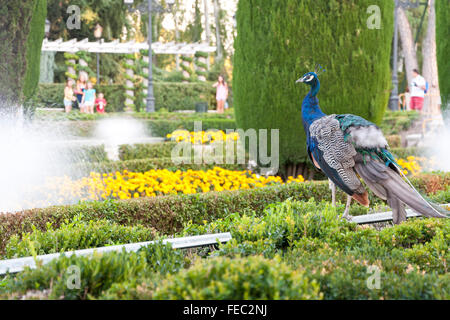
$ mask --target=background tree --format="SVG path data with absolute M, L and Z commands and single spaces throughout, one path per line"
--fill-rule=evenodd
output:
M 449 108 L 450 100 L 450 26 L 450 1 L 436 1 L 436 34 L 437 56 L 439 79 L 439 84 L 442 96 L 442 104 L 441 108 L 444 110 Z
M 410 24 L 408 18 L 404 9 L 401 6 L 398 10 L 398 19 L 399 31 L 403 53 L 405 60 L 405 67 L 407 82 L 407 87 L 412 81 L 413 76 L 412 74 L 414 69 L 419 69 L 417 59 L 415 42 Z
M 34 64 L 36 54 L 39 58 L 42 43 L 44 26 L 41 21 L 45 21 L 45 10 L 42 10 L 42 6 L 46 1 L 29 1 L 21 0 L 19 1 L 2 1 L 0 4 L 0 57 L 1 55 L 0 64 L 0 109 L 7 109 L 16 108 L 23 103 L 24 97 L 24 88 L 27 87 L 27 95 L 34 90 L 33 84 L 39 76 L 39 62 L 36 71 Z M 34 30 L 30 34 L 30 26 L 33 21 L 33 28 L 42 28 L 42 31 Z M 26 60 L 30 57 L 30 61 Z
M 426 35 L 423 45 L 423 62 L 422 73 L 424 77 L 429 83 L 429 89 L 428 91 L 432 99 L 428 99 L 429 103 L 425 103 L 424 106 L 429 108 L 431 101 L 437 102 L 436 97 L 440 97 L 440 92 L 439 85 L 437 65 L 436 42 L 436 15 L 435 11 L 434 0 L 429 0 L 429 6 L 428 23 Z
M 102 37 L 107 41 L 114 39 L 118 39 L 121 35 L 123 26 L 127 23 L 126 17 L 127 13 L 127 7 L 122 0 L 48 0 L 48 18 L 51 23 L 51 27 L 49 37 L 50 40 L 55 40 L 59 38 L 66 40 L 75 38 L 80 40 L 88 37 L 91 41 L 95 41 L 93 31 L 97 23 L 103 27 L 103 32 Z M 67 28 L 67 22 L 72 13 L 67 13 L 68 6 L 77 5 L 81 10 L 81 22 L 80 29 L 71 29 Z
M 216 45 L 217 49 L 216 54 L 217 60 L 222 60 L 223 58 L 223 50 L 221 38 L 221 12 L 220 5 L 218 0 L 213 0 L 214 6 L 215 25 L 216 37 Z
M 200 0 L 195 0 L 194 9 L 194 18 L 193 23 L 189 24 L 186 31 L 186 36 L 192 40 L 188 42 L 197 42 L 201 41 L 201 36 L 203 31 L 202 22 L 202 15 L 200 7 Z
M 42 41 L 45 35 L 45 23 L 47 12 L 47 0 L 34 0 L 34 5 L 33 14 L 30 25 L 30 33 L 29 33 L 26 46 L 27 52 L 26 58 L 27 62 L 27 68 L 25 76 L 24 88 L 23 91 L 25 100 L 30 99 L 34 94 L 39 82 L 40 68 Z
M 393 15 L 394 5 L 392 0 L 384 0 L 377 3 L 381 10 L 381 29 L 369 29 L 367 23 L 369 16 L 367 9 L 374 2 L 370 0 L 250 0 L 239 0 L 237 14 L 237 36 L 235 43 L 233 82 L 235 112 L 238 127 L 245 129 L 280 129 L 280 164 L 284 172 L 305 173 L 305 164 L 307 157 L 304 132 L 302 127 L 300 110 L 302 100 L 306 94 L 306 87 L 296 85 L 295 80 L 304 73 L 313 69 L 314 63 L 319 63 L 328 70 L 321 77 L 322 89 L 319 95 L 321 107 L 327 113 L 353 113 L 380 124 L 389 97 L 390 85 L 390 59 L 393 28 Z

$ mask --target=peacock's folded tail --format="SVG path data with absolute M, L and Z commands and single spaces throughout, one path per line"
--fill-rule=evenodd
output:
M 355 157 L 355 169 L 366 184 L 377 196 L 387 201 L 393 212 L 393 221 L 397 224 L 407 219 L 404 204 L 405 204 L 418 213 L 424 216 L 429 217 L 446 218 L 447 214 L 445 210 L 423 198 L 414 188 L 404 181 L 397 171 L 377 160 L 375 160 L 368 156 L 362 156 Z

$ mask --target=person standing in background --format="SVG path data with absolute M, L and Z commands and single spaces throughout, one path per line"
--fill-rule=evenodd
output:
M 83 106 L 86 113 L 93 114 L 94 112 L 94 106 L 96 98 L 96 90 L 92 88 L 94 87 L 90 81 L 87 85 L 87 89 L 84 92 L 82 103 Z
M 105 113 L 105 108 L 107 104 L 106 99 L 105 101 L 104 94 L 99 92 L 98 97 L 95 101 L 95 104 L 97 113 L 101 113 L 101 114 Z
M 224 109 L 225 103 L 228 97 L 228 86 L 226 82 L 225 81 L 223 76 L 219 76 L 218 81 L 212 86 L 216 88 L 217 112 L 218 113 L 224 113 Z
M 413 69 L 413 77 L 412 82 L 410 86 L 411 92 L 411 99 L 410 103 L 411 107 L 411 110 L 414 110 L 421 111 L 423 107 L 426 88 L 426 81 L 419 73 L 417 69 Z
M 406 87 L 405 94 L 405 110 L 410 111 L 411 109 L 411 94 L 409 88 L 410 87 Z
M 73 102 L 77 99 L 74 96 L 73 85 L 73 81 L 72 79 L 68 79 L 64 90 L 64 100 L 65 112 L 68 113 L 72 110 L 72 106 Z
M 77 100 L 79 109 L 80 109 L 80 112 L 84 112 L 84 107 L 82 103 L 84 94 L 84 90 L 86 89 L 87 85 L 87 81 L 83 75 L 81 73 L 76 83 L 76 88 L 74 92 L 76 95 Z

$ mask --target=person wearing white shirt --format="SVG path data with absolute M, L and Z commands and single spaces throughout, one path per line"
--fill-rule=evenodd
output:
M 411 110 L 416 110 L 421 111 L 423 107 L 425 93 L 426 87 L 426 81 L 419 73 L 417 69 L 413 69 L 413 77 L 410 88 L 411 88 L 411 100 L 410 104 L 411 106 Z

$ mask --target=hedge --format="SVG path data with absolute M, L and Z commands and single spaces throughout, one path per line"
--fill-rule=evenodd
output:
M 88 176 L 90 172 L 105 173 L 127 170 L 131 172 L 145 172 L 151 170 L 160 170 L 165 169 L 171 171 L 175 171 L 179 170 L 184 171 L 189 170 L 203 170 L 201 171 L 212 169 L 215 167 L 219 167 L 230 170 L 245 170 L 245 165 L 237 164 L 204 164 L 206 163 L 196 164 L 191 160 L 191 163 L 185 163 L 175 164 L 173 159 L 169 157 L 164 158 L 158 158 L 136 159 L 121 161 L 110 161 L 86 163 L 81 163 L 75 164 L 72 168 L 72 177 L 77 178 Z M 181 160 L 185 158 L 178 158 Z
M 266 206 L 272 203 L 284 201 L 289 198 L 303 200 L 314 198 L 318 201 L 324 200 L 331 201 L 331 194 L 327 181 L 314 182 L 294 183 L 247 190 L 214 192 L 210 192 L 201 194 L 165 196 L 125 200 L 97 202 L 87 202 L 69 206 L 57 206 L 40 209 L 25 210 L 17 213 L 0 214 L 0 254 L 4 254 L 5 245 L 12 235 L 30 231 L 34 228 L 41 230 L 46 230 L 46 225 L 49 221 L 56 228 L 62 224 L 66 219 L 71 219 L 81 213 L 86 220 L 108 219 L 114 222 L 125 225 L 133 225 L 140 224 L 147 227 L 151 227 L 161 234 L 173 234 L 182 230 L 183 226 L 190 221 L 201 224 L 203 220 L 210 221 L 225 217 L 231 213 L 251 210 L 262 212 Z M 429 175 L 425 174 L 411 180 L 413 184 L 421 190 L 431 193 L 446 189 L 450 182 L 450 173 Z M 351 213 L 354 214 L 368 211 L 364 207 L 353 205 Z M 339 191 L 336 198 L 344 203 L 346 196 Z M 376 199 L 369 192 L 372 205 L 383 203 Z M 439 200 L 449 202 L 447 193 Z
M 200 117 L 191 117 L 191 118 L 175 120 L 171 120 L 155 119 L 157 120 L 145 119 L 141 120 L 146 130 L 146 135 L 154 137 L 165 137 L 170 133 L 178 129 L 185 129 L 193 132 L 195 127 L 195 122 L 201 122 L 201 127 L 204 131 L 212 129 L 215 130 L 221 130 L 225 131 L 228 129 L 236 130 L 236 122 L 232 119 L 214 118 L 208 117 L 204 118 Z M 56 121 L 51 124 L 57 131 L 59 127 L 66 132 L 71 135 L 85 137 L 94 137 L 98 122 L 89 120 L 87 121 Z
M 0 282 L 0 294 L 6 294 L 10 298 L 16 298 L 30 290 L 46 290 L 37 293 L 41 299 L 87 299 L 100 296 L 105 291 L 115 285 L 123 283 L 136 285 L 138 280 L 142 281 L 143 277 L 155 274 L 163 275 L 167 273 L 174 273 L 185 267 L 185 259 L 182 251 L 174 250 L 170 246 L 159 243 L 141 248 L 138 252 L 113 252 L 91 256 L 78 256 L 64 257 L 54 260 L 40 268 L 34 269 L 28 269 L 21 273 L 15 278 L 8 278 Z M 80 285 L 78 289 L 69 287 L 67 283 L 73 283 L 68 270 L 75 265 L 80 268 Z
M 222 114 L 214 113 L 202 113 L 200 114 L 192 112 L 167 112 L 163 110 L 159 110 L 158 112 L 151 113 L 143 112 L 119 113 L 113 112 L 101 114 L 97 113 L 91 114 L 77 112 L 75 111 L 70 113 L 60 112 L 52 112 L 52 110 L 37 110 L 35 113 L 35 119 L 43 121 L 90 121 L 103 119 L 113 117 L 124 117 L 145 120 L 167 120 L 176 121 L 185 120 L 208 119 L 212 120 L 217 119 L 223 119 L 234 120 L 234 113 L 231 109 Z
M 380 230 L 367 226 L 357 226 L 335 218 L 340 213 L 328 203 L 311 201 L 305 202 L 288 200 L 268 207 L 262 215 L 256 216 L 250 212 L 240 216 L 234 216 L 226 221 L 212 221 L 211 225 L 225 224 L 225 229 L 231 232 L 232 240 L 220 246 L 214 254 L 234 258 L 245 256 L 264 255 L 267 259 L 282 255 L 284 261 L 318 283 L 325 299 L 444 299 L 450 279 L 447 274 L 447 266 L 449 243 L 445 236 L 449 232 L 450 222 L 445 219 L 414 219 L 397 226 Z M 380 290 L 371 290 L 370 285 L 370 266 L 377 267 L 380 273 Z
M 81 256 L 61 257 L 35 269 L 28 269 L 16 275 L 8 275 L 0 281 L 0 298 L 15 299 L 226 299 L 367 299 L 375 300 L 400 299 L 447 299 L 450 278 L 448 274 L 449 220 L 441 219 L 412 219 L 400 225 L 381 229 L 353 224 L 338 218 L 340 208 L 335 208 L 327 202 L 288 200 L 268 206 L 261 212 L 243 211 L 212 222 L 201 222 L 198 227 L 204 226 L 210 231 L 217 229 L 231 231 L 232 239 L 224 244 L 218 244 L 218 250 L 210 251 L 173 250 L 170 245 L 163 245 L 159 242 L 134 252 L 112 252 L 89 257 Z M 56 245 L 64 238 L 71 242 L 70 235 L 75 229 L 52 231 L 43 238 L 41 233 L 34 231 L 27 239 L 42 240 L 47 248 L 55 249 L 50 237 L 59 234 Z M 98 244 L 107 239 L 107 229 L 99 226 L 100 222 L 93 224 L 96 233 L 88 240 Z M 78 289 L 68 287 L 72 273 L 67 271 L 72 266 L 78 266 L 80 273 L 80 285 Z M 125 243 L 132 229 L 125 229 L 111 223 L 113 237 L 125 230 Z M 371 288 L 377 281 L 370 281 L 375 271 L 379 271 L 379 287 Z M 190 235 L 191 225 L 182 230 Z M 143 237 L 150 231 L 140 228 Z M 79 242 L 75 239 L 74 244 L 79 247 Z M 201 259 L 206 253 L 209 259 Z
M 419 119 L 420 115 L 417 111 L 387 111 L 384 116 L 383 120 L 380 125 L 381 129 L 386 136 L 394 135 L 398 134 L 402 131 L 408 130 L 412 126 L 415 121 Z
M 119 145 L 119 157 L 120 161 L 111 162 L 108 160 L 104 145 L 76 147 L 58 147 L 57 149 L 59 154 L 64 154 L 66 158 L 79 160 L 78 161 L 91 163 L 93 169 L 98 168 L 104 172 L 108 172 L 117 168 L 122 168 L 138 170 L 140 168 L 148 168 L 152 169 L 166 164 L 169 168 L 173 166 L 173 161 L 171 161 L 171 154 L 173 149 L 177 144 L 177 142 L 170 141 L 161 143 L 129 144 Z M 422 148 L 413 147 L 409 148 L 391 148 L 390 150 L 396 157 L 405 159 L 409 156 L 419 156 L 423 155 L 426 149 Z M 71 163 L 76 162 L 72 160 Z
M 199 117 L 200 118 L 195 119 L 183 120 L 176 121 L 168 120 L 148 120 L 146 121 L 149 131 L 152 136 L 164 137 L 168 134 L 178 129 L 184 129 L 190 131 L 194 131 L 195 127 L 195 122 L 201 121 L 201 126 L 204 131 L 212 129 L 225 131 L 228 129 L 237 129 L 235 120 L 231 119 L 213 119 L 207 118 L 203 119 Z
M 236 14 L 237 32 L 235 47 L 233 77 L 234 99 L 237 125 L 245 130 L 249 128 L 260 129 L 279 129 L 280 145 L 280 165 L 304 163 L 307 159 L 305 134 L 301 122 L 301 104 L 309 89 L 308 86 L 296 84 L 295 81 L 306 72 L 314 71 L 314 63 L 320 63 L 327 72 L 320 76 L 322 86 L 318 96 L 323 111 L 328 114 L 354 113 L 378 124 L 381 122 L 389 97 L 391 73 L 390 62 L 393 27 L 394 2 L 390 0 L 376 1 L 380 11 L 381 28 L 375 29 L 368 29 L 368 21 L 371 15 L 367 13 L 367 8 L 374 4 L 373 0 L 271 0 L 240 0 Z
M 177 142 L 163 142 L 165 143 L 145 144 L 127 144 L 119 146 L 119 158 L 121 161 L 138 159 L 153 158 L 170 158 L 173 149 L 177 144 Z
M 390 150 L 393 155 L 397 158 L 400 158 L 405 159 L 409 156 L 423 156 L 426 150 L 425 148 L 413 147 L 409 147 L 411 148 L 391 148 Z
M 139 159 L 158 158 L 172 158 L 172 151 L 178 143 L 174 141 L 169 141 L 164 143 L 144 144 L 136 144 L 130 145 L 128 144 L 119 146 L 119 159 L 123 161 Z M 223 160 L 225 163 L 226 157 L 226 150 L 227 144 L 223 142 Z M 235 163 L 237 160 L 237 144 L 235 142 L 233 145 L 234 151 L 234 155 Z M 189 141 L 187 146 L 191 148 L 191 158 L 193 158 L 194 151 L 193 146 Z M 181 142 L 179 146 L 183 146 L 183 142 Z M 212 145 L 215 149 L 219 147 L 215 147 Z M 248 154 L 246 158 L 248 161 Z
M 155 108 L 157 111 L 163 109 L 167 111 L 188 110 L 195 110 L 195 104 L 198 102 L 208 102 L 210 109 L 214 109 L 216 104 L 215 97 L 215 90 L 210 82 L 181 83 L 167 82 L 154 82 Z M 32 100 L 35 105 L 41 107 L 54 107 L 63 108 L 63 100 L 64 84 L 39 84 L 37 91 Z M 106 112 L 119 112 L 124 111 L 125 105 L 125 89 L 123 85 L 101 85 L 93 87 L 99 92 L 103 92 L 108 103 L 106 107 Z
M 229 259 L 230 258 L 218 258 L 208 261 L 199 261 L 187 270 L 180 270 L 177 274 L 170 275 L 151 290 L 143 290 L 138 294 L 138 299 L 171 300 L 183 300 L 188 299 L 201 300 L 302 300 L 321 299 L 318 283 L 309 281 L 305 273 L 299 270 L 293 270 L 286 264 L 278 260 L 271 260 L 258 256 L 253 257 Z

